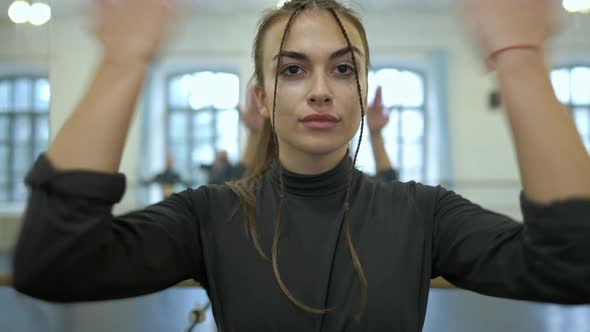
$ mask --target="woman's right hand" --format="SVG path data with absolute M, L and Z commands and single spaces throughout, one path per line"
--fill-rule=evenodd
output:
M 104 56 L 106 61 L 120 63 L 149 63 L 156 54 L 177 9 L 178 0 L 95 0 L 97 4 L 96 27 L 96 36 L 104 48 Z
M 387 124 L 389 120 L 389 114 L 386 110 L 383 104 L 382 93 L 382 89 L 380 85 L 376 90 L 375 96 L 372 104 L 367 108 L 366 117 L 367 125 L 369 129 L 371 135 L 380 135 L 382 130 Z

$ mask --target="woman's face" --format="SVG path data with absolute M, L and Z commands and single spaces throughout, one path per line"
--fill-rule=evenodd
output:
M 279 56 L 281 60 L 279 72 L 275 119 L 276 129 L 280 147 L 281 160 L 295 158 L 302 155 L 317 157 L 328 155 L 339 155 L 341 159 L 360 124 L 360 105 L 352 58 L 345 38 L 332 14 L 324 10 L 305 10 L 296 16 L 289 31 L 281 54 L 279 54 L 280 43 L 288 18 L 282 19 L 269 28 L 264 37 L 263 44 L 263 56 L 264 86 L 258 88 L 257 95 L 258 105 L 262 115 L 272 119 L 272 110 L 275 76 Z M 367 75 L 365 65 L 365 53 L 362 40 L 357 30 L 343 17 L 342 21 L 354 50 L 364 102 L 366 103 Z

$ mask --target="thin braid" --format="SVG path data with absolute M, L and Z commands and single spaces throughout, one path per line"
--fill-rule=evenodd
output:
M 277 67 L 275 75 L 273 98 L 272 121 L 271 126 L 272 124 L 273 139 L 274 143 L 275 155 L 278 160 L 280 149 L 279 151 L 278 137 L 276 133 L 276 123 L 275 118 L 276 108 L 276 104 L 278 85 L 278 80 L 281 62 L 282 58 L 280 54 L 282 52 L 286 38 L 286 37 L 294 19 L 302 8 L 304 7 L 299 5 L 293 12 L 290 16 L 284 31 L 282 37 L 279 49 L 279 55 L 277 59 Z M 280 187 L 280 198 L 282 199 L 284 196 L 284 187 L 282 167 L 279 160 L 278 165 L 279 169 Z
M 356 62 L 356 58 L 354 53 L 352 47 L 349 37 L 340 19 L 334 10 L 330 8 L 330 11 L 336 20 L 346 40 L 352 59 L 358 95 L 359 95 L 359 102 L 361 110 L 361 123 L 359 139 L 355 152 L 352 165 L 350 170 L 351 174 L 354 169 L 357 159 L 360 148 L 360 144 L 362 140 L 364 130 L 364 114 L 365 116 L 364 104 L 362 96 L 362 89 L 360 85 L 360 81 L 358 71 L 358 67 Z M 350 184 L 352 179 L 350 176 L 348 183 L 348 187 L 350 190 Z M 348 202 L 349 196 L 349 192 L 347 192 L 346 201 L 346 205 Z
M 282 280 L 278 265 L 278 253 L 280 236 L 283 220 L 283 210 L 285 198 L 282 167 L 279 159 L 278 163 L 279 178 L 280 180 L 279 207 L 277 213 L 277 222 L 275 228 L 275 233 L 273 239 L 271 256 L 273 271 L 279 285 L 284 294 L 297 306 L 306 311 L 316 314 L 324 314 L 333 310 L 330 309 L 323 309 L 310 307 L 299 300 L 291 293 Z M 283 49 L 287 34 L 295 17 L 304 8 L 304 4 L 295 9 L 289 18 L 283 34 L 279 50 L 279 56 L 277 60 L 277 69 L 275 75 L 275 82 L 273 98 L 272 123 L 273 138 L 276 158 L 279 158 L 279 150 L 278 137 L 276 133 L 276 123 L 275 119 L 278 82 L 281 58 L 280 53 Z
M 364 117 L 365 113 L 361 87 L 355 55 L 348 35 L 340 19 L 334 10 L 330 8 L 330 11 L 336 20 L 346 40 L 352 59 L 361 111 L 361 126 L 359 138 L 355 152 L 352 165 L 348 175 L 347 188 L 344 206 L 344 220 L 348 247 L 352 258 L 354 267 L 357 272 L 361 286 L 361 305 L 359 310 L 355 316 L 356 319 L 359 320 L 367 305 L 368 301 L 368 282 L 357 252 L 352 241 L 349 218 L 350 216 L 350 197 L 352 178 L 353 173 L 362 141 L 364 125 Z

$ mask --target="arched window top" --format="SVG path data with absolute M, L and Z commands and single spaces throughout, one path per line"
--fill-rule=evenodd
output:
M 239 77 L 235 74 L 231 73 L 207 71 L 194 72 L 179 74 L 171 77 L 168 81 L 168 107 L 171 109 L 191 109 L 195 110 L 207 108 L 226 109 L 236 108 L 239 103 Z
M 370 71 L 368 76 L 369 90 L 369 102 L 371 102 L 377 87 L 381 85 L 383 94 L 383 102 L 386 107 L 424 107 L 425 101 L 425 79 L 423 74 L 416 71 L 399 68 L 384 67 Z

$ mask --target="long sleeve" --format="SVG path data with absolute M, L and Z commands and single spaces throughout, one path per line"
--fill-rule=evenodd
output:
M 438 187 L 434 210 L 434 247 L 433 277 L 441 275 L 457 286 L 487 295 L 523 300 L 569 304 L 590 304 L 590 200 L 574 199 L 543 206 L 530 202 L 521 194 L 521 206 L 524 217 L 524 223 L 519 223 L 505 216 L 486 210 L 454 193 Z
M 389 169 L 381 170 L 376 173 L 373 177 L 374 179 L 387 182 L 395 181 L 399 181 L 399 174 L 395 169 L 391 168 Z
M 114 217 L 112 213 L 112 206 L 121 199 L 125 189 L 125 177 L 120 174 L 115 175 L 84 171 L 57 172 L 45 157 L 41 155 L 25 180 L 31 191 L 21 231 L 15 251 L 13 284 L 18 291 L 44 300 L 60 302 L 103 300 L 135 296 L 159 291 L 189 278 L 204 280 L 204 272 L 198 219 L 190 190 L 174 195 L 160 203 L 141 210 Z

